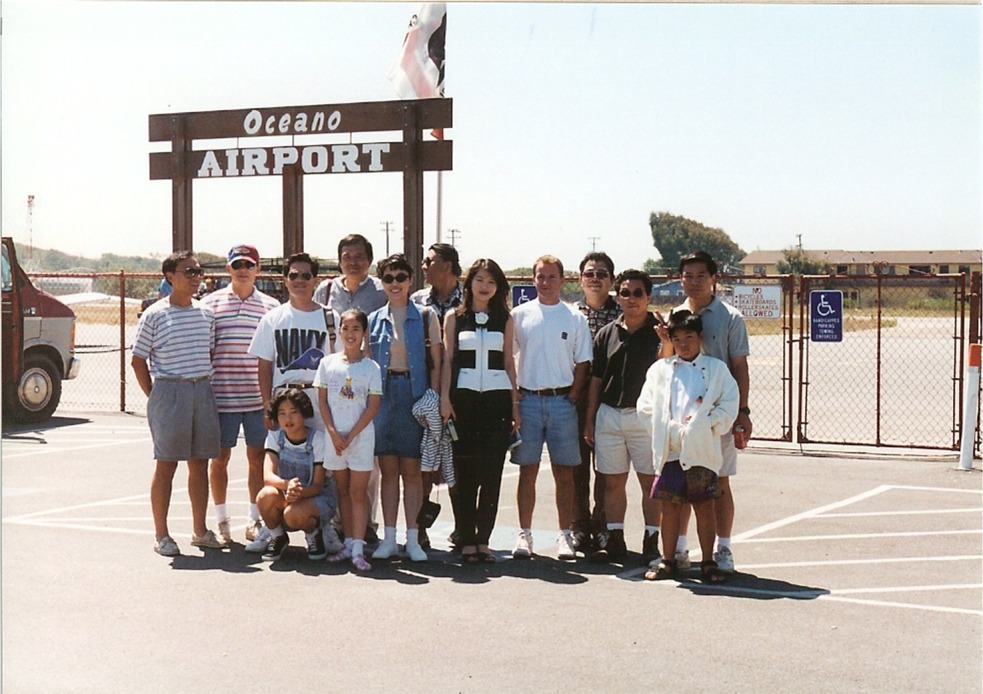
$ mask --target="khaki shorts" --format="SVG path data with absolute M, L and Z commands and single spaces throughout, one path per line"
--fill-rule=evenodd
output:
M 638 474 L 654 475 L 652 441 L 647 429 L 634 408 L 626 408 L 620 409 L 600 404 L 595 422 L 595 469 L 600 474 L 619 474 L 628 473 L 632 465 Z

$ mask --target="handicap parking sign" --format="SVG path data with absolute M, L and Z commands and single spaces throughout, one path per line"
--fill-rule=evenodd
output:
M 843 292 L 838 290 L 815 290 L 810 292 L 810 341 L 817 342 L 841 342 L 843 338 Z
M 534 285 L 514 285 L 511 287 L 512 295 L 512 306 L 514 307 L 532 300 L 536 299 L 538 295 Z

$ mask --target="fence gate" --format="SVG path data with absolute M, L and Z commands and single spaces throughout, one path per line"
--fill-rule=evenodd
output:
M 798 441 L 925 448 L 958 449 L 962 412 L 963 369 L 967 319 L 965 275 L 919 276 L 880 275 L 859 277 L 802 276 L 797 300 L 799 330 Z M 842 291 L 842 341 L 815 341 L 810 333 L 810 292 L 823 290 Z

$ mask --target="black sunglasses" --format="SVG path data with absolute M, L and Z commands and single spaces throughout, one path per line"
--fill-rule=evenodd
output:
M 596 270 L 587 270 L 582 273 L 582 277 L 589 279 L 597 278 L 602 280 L 610 277 L 610 273 L 606 270 L 602 269 Z
M 293 281 L 299 278 L 304 280 L 308 280 L 312 279 L 313 275 L 311 272 L 306 272 L 290 271 L 287 275 L 288 279 Z
M 394 275 L 392 274 L 386 274 L 380 279 L 386 284 L 390 284 L 394 282 L 401 283 L 407 281 L 409 278 L 409 274 L 404 272 L 400 272 Z
M 204 275 L 204 269 L 200 267 L 188 267 L 183 270 L 183 274 L 188 277 L 199 277 Z
M 233 270 L 248 269 L 252 269 L 256 264 L 246 260 L 238 260 L 230 264 Z
M 627 298 L 632 297 L 637 298 L 641 298 L 646 295 L 645 289 L 637 288 L 632 291 L 627 289 L 623 289 L 619 290 L 618 294 L 622 297 Z

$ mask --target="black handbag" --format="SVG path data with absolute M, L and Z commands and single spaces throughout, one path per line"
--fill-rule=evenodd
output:
M 416 519 L 418 527 L 423 529 L 430 528 L 433 524 L 438 516 L 442 506 L 438 503 L 429 499 L 425 499 L 422 504 Z

